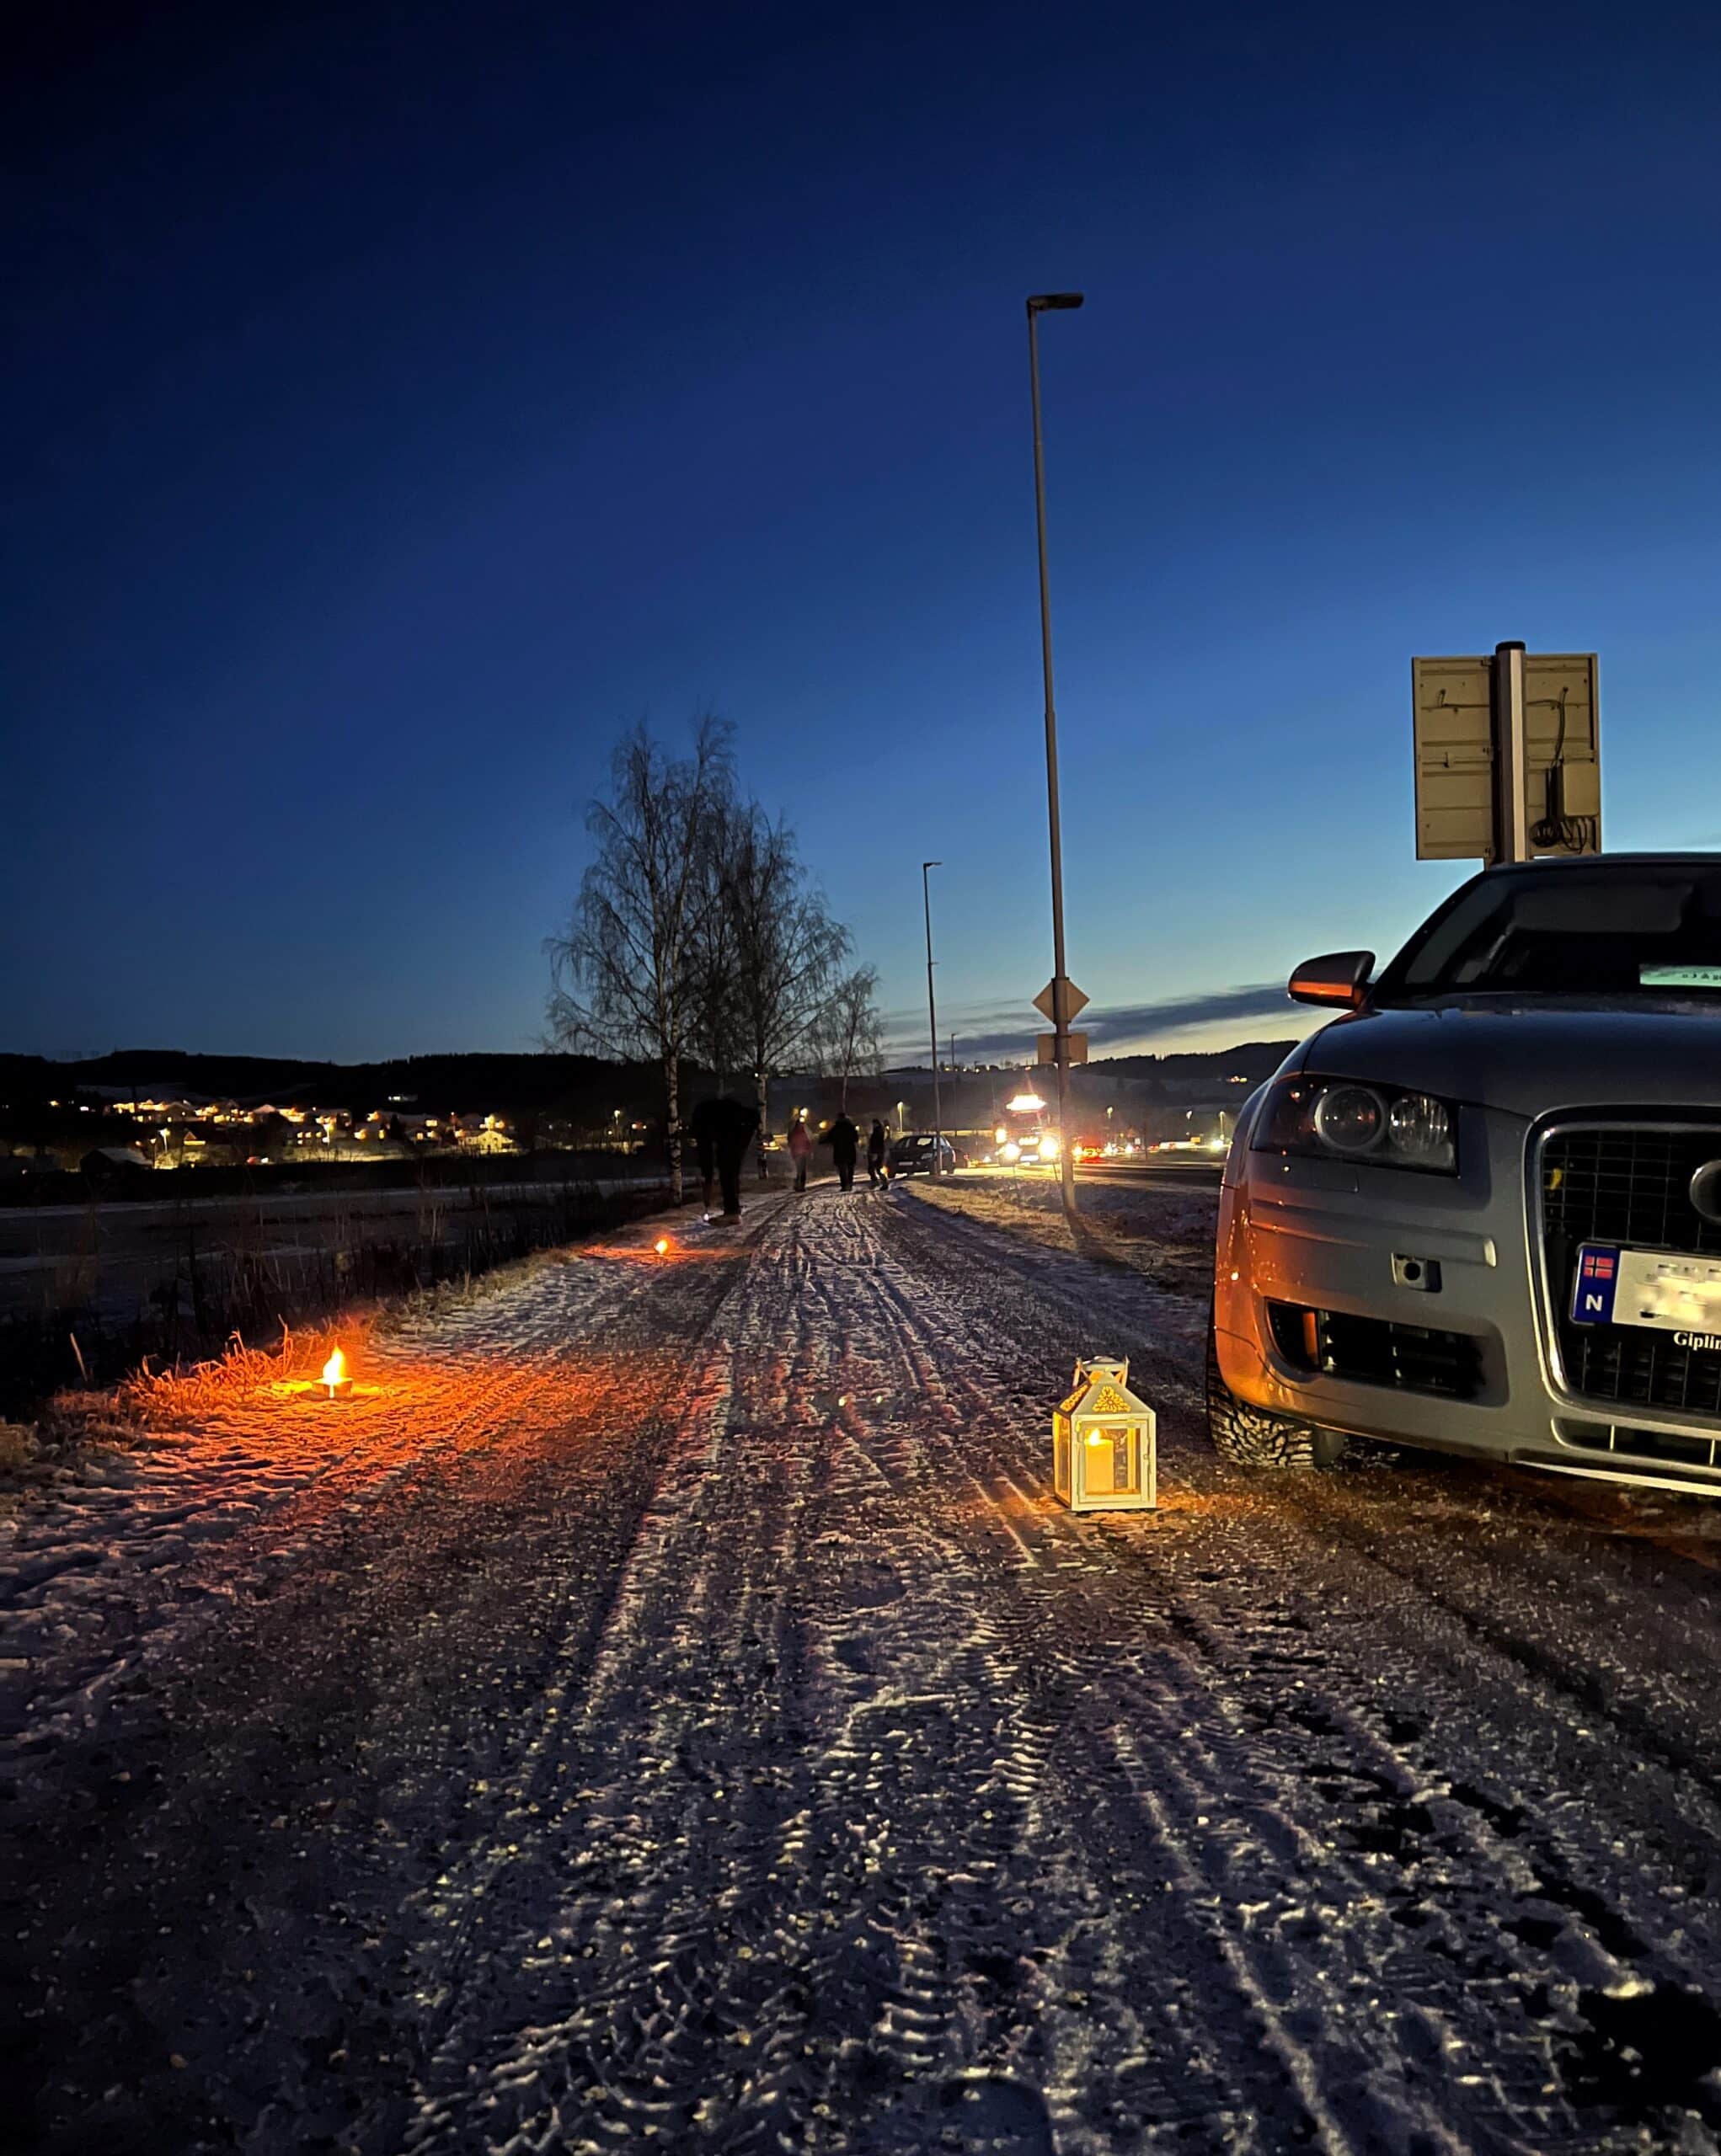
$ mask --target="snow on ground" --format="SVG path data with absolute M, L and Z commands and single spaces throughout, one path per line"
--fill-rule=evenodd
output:
M 863 2150 L 1712 2150 L 1721 2138 L 1721 1785 L 1709 1737 L 1721 1700 L 1709 1513 L 1437 1462 L 1253 1481 L 1220 1467 L 1196 1427 L 1203 1309 L 1113 1259 L 1076 1257 L 910 1190 L 841 1196 L 830 1185 L 756 1205 L 738 1232 L 687 1229 L 661 1260 L 642 1232 L 544 1267 L 379 1350 L 353 1410 L 259 1397 L 16 1516 L 4 1592 L 16 1706 L 1 1759 L 22 1912 L 8 1929 L 35 2092 L 30 2145 L 60 2151 Z M 1047 1492 L 1048 1415 L 1076 1352 L 1125 1353 L 1162 1416 L 1159 1513 L 1072 1518 Z
M 1155 1286 L 1184 1298 L 1204 1301 L 1211 1295 L 1212 1254 L 1219 1196 L 1218 1184 L 1191 1181 L 1186 1187 L 1145 1182 L 1133 1186 L 1084 1177 L 1079 1185 L 1082 1254 L 1140 1272 Z M 915 1197 L 1020 1240 L 1067 1252 L 1076 1247 L 1061 1209 L 1061 1187 L 1056 1177 L 1043 1171 L 1016 1172 L 967 1171 L 949 1181 L 916 1180 L 911 1186 Z

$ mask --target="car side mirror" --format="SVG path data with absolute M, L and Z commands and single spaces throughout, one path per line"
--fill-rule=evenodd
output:
M 1295 969 L 1287 985 L 1291 999 L 1310 1004 L 1356 1008 L 1365 1001 L 1368 979 L 1375 963 L 1375 953 L 1366 950 L 1328 954 L 1310 959 Z

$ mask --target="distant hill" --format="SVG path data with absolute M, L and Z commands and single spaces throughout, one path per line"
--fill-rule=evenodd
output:
M 251 1107 L 263 1102 L 369 1110 L 398 1097 L 428 1113 L 555 1113 L 585 1120 L 593 1109 L 606 1118 L 617 1108 L 643 1114 L 656 1103 L 661 1081 L 655 1065 L 620 1064 L 591 1056 L 556 1054 L 447 1054 L 350 1065 L 309 1060 L 204 1054 L 169 1049 L 139 1049 L 71 1062 L 0 1054 L 0 1101 L 26 1102 L 66 1097 L 79 1090 L 134 1086 L 184 1097 L 230 1099 Z
M 1253 1086 L 1269 1077 L 1297 1043 L 1288 1039 L 1245 1043 L 1218 1051 L 1158 1055 L 1146 1054 L 1093 1059 L 1087 1068 L 1121 1079 L 1158 1081 L 1182 1092 L 1193 1086 L 1211 1083 L 1222 1086 L 1237 1075 L 1245 1076 Z
M 653 1119 L 661 1113 L 661 1078 L 656 1066 L 558 1053 L 430 1054 L 361 1064 L 199 1054 L 173 1049 L 131 1049 L 74 1061 L 0 1054 L 0 1105 L 17 1106 L 69 1097 L 78 1091 L 136 1087 L 162 1096 L 367 1111 L 396 1100 L 422 1113 L 557 1116 L 594 1124 L 622 1110 L 630 1118 Z M 1126 1086 L 1184 1100 L 1211 1091 L 1234 1100 L 1229 1081 L 1242 1075 L 1253 1086 L 1270 1075 L 1294 1043 L 1288 1041 L 1246 1043 L 1219 1052 L 1100 1058 L 1084 1068 L 1101 1086 Z M 684 1100 L 692 1100 L 708 1081 L 690 1065 L 684 1073 Z

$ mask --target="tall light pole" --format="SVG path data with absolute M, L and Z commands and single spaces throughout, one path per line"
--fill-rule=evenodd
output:
M 941 862 L 923 862 L 922 873 L 926 931 L 929 1020 L 932 1054 L 935 1143 L 930 1173 L 935 1177 L 938 1173 L 941 1147 L 941 1104 L 939 1086 L 938 1038 L 933 982 L 933 963 L 929 894 L 929 869 Z
M 1069 1115 L 1069 1013 L 1066 1004 L 1060 800 L 1050 606 L 1037 325 L 1041 312 L 1078 309 L 1083 303 L 1083 294 L 1065 292 L 1033 296 L 1027 299 L 1043 659 L 1054 943 L 1054 1018 L 1059 1113 L 1061 1177 L 1063 1209 L 1072 1226 L 1077 1218 L 1072 1137 Z

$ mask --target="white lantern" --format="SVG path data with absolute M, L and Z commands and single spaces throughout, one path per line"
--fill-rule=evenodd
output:
M 1077 1362 L 1072 1390 L 1053 1416 L 1055 1489 L 1059 1498 L 1074 1511 L 1153 1508 L 1157 1504 L 1156 1419 L 1153 1411 L 1128 1390 L 1128 1360 L 1093 1358 Z

